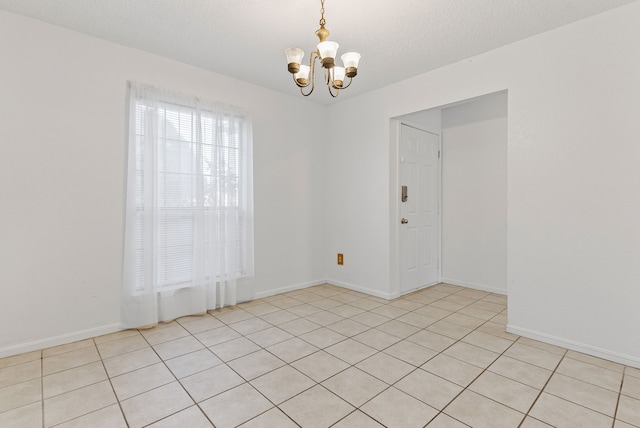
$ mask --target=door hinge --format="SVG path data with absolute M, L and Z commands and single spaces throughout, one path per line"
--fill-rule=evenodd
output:
M 441 153 L 439 149 L 438 152 L 438 157 L 440 160 Z

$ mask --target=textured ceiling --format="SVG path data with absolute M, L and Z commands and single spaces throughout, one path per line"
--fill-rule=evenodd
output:
M 0 8 L 121 44 L 150 52 L 259 85 L 292 94 L 298 92 L 287 70 L 284 49 L 291 46 L 305 49 L 305 62 L 317 42 L 315 34 L 320 16 L 320 0 L 0 0 Z M 362 54 L 358 76 L 351 87 L 340 94 L 340 99 L 375 89 L 446 65 L 610 9 L 638 0 L 325 0 L 326 28 L 331 31 L 330 39 L 340 43 L 339 54 L 355 50 Z M 322 86 L 309 99 L 324 104 L 334 102 Z

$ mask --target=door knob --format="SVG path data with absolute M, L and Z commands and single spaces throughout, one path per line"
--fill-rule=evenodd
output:
M 408 223 L 408 219 L 404 218 L 402 218 L 401 223 L 402 224 L 406 224 Z

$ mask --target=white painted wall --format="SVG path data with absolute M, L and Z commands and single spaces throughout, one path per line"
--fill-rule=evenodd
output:
M 509 330 L 640 367 L 640 309 L 640 221 L 640 152 L 638 120 L 640 113 L 640 25 L 640 1 L 622 7 L 352 99 L 330 106 L 331 139 L 327 148 L 327 217 L 328 225 L 327 260 L 332 264 L 338 248 L 345 252 L 345 269 L 329 269 L 329 279 L 380 294 L 390 294 L 389 118 L 395 117 L 507 89 L 509 94 L 508 119 L 507 191 Z
M 404 123 L 415 124 L 421 129 L 428 131 L 435 134 L 440 135 L 442 126 L 442 109 L 440 108 L 431 109 L 415 112 L 398 117 L 397 119 Z
M 0 326 L 0 357 L 116 330 L 119 320 L 119 299 L 121 282 L 127 93 L 126 80 L 138 80 L 186 94 L 193 94 L 245 108 L 253 117 L 255 196 L 255 279 L 239 284 L 239 299 L 246 300 L 288 289 L 323 282 L 326 278 L 324 239 L 324 140 L 311 130 L 327 116 L 326 109 L 295 94 L 285 95 L 142 52 L 66 30 L 0 10 L 0 202 Z
M 327 254 L 325 258 L 328 268 L 329 283 L 361 291 L 385 298 L 390 298 L 389 279 L 389 226 L 389 120 L 392 115 L 384 115 L 378 105 L 367 105 L 367 95 L 351 100 L 347 100 L 330 107 L 330 133 L 333 137 L 327 140 L 326 186 L 327 198 Z M 336 253 L 344 253 L 344 266 L 336 265 Z M 352 112 L 350 107 L 363 110 Z M 375 103 L 382 101 L 373 97 Z
M 507 294 L 507 92 L 500 92 L 481 97 L 465 103 L 442 109 L 442 281 L 503 294 Z

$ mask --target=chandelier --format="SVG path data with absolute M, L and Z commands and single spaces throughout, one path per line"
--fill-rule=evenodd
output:
M 335 65 L 335 59 L 339 45 L 335 42 L 326 40 L 330 33 L 325 27 L 326 22 L 324 16 L 324 0 L 321 0 L 321 18 L 319 22 L 320 28 L 315 32 L 320 41 L 315 51 L 311 52 L 310 56 L 309 65 L 301 65 L 302 60 L 304 55 L 304 51 L 298 48 L 289 48 L 285 50 L 288 64 L 288 71 L 293 75 L 293 79 L 295 83 L 300 89 L 303 96 L 308 96 L 313 92 L 315 85 L 315 77 L 316 59 L 319 61 L 323 69 L 325 82 L 332 97 L 337 97 L 340 90 L 349 87 L 353 79 L 357 74 L 357 68 L 361 55 L 356 52 L 347 52 L 341 56 L 344 66 L 342 67 Z M 344 85 L 345 77 L 349 78 L 348 84 Z M 310 90 L 305 93 L 305 89 L 310 86 Z

